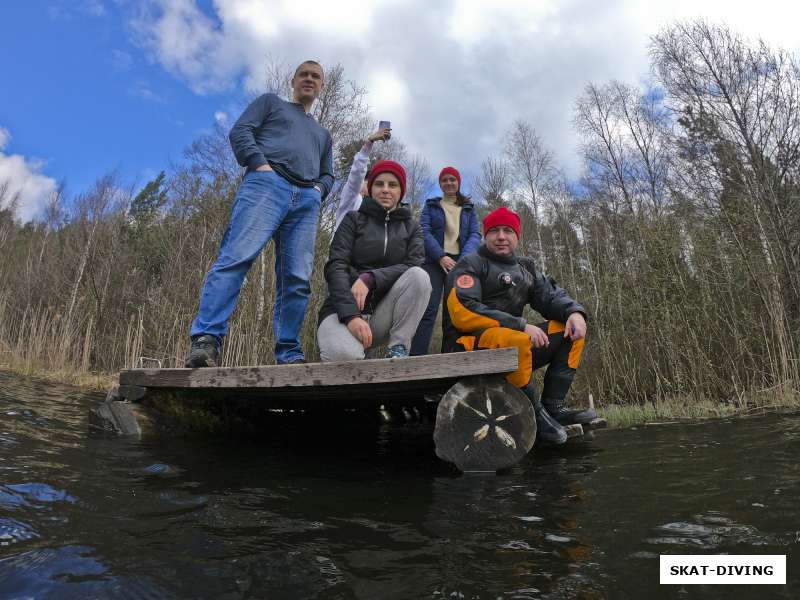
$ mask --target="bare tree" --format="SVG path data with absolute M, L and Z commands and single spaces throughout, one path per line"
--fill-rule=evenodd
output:
M 408 150 L 405 144 L 398 137 L 393 137 L 387 142 L 379 142 L 374 145 L 371 156 L 371 165 L 382 160 L 392 160 L 403 164 L 407 163 L 409 159 Z
M 311 112 L 321 125 L 328 129 L 337 146 L 355 140 L 363 140 L 372 130 L 368 104 L 366 102 L 367 90 L 345 76 L 344 68 L 340 63 L 325 69 L 324 86 L 320 95 Z
M 429 163 L 422 155 L 413 154 L 404 166 L 407 174 L 405 200 L 411 204 L 413 208 L 418 209 L 426 198 L 426 195 L 433 182 L 433 177 Z
M 507 194 L 512 185 L 511 177 L 507 162 L 502 159 L 492 157 L 488 157 L 483 162 L 481 166 L 481 172 L 474 182 L 473 187 L 474 191 L 486 202 L 489 208 L 493 209 L 507 204 Z
M 663 93 L 657 89 L 642 90 L 620 82 L 613 82 L 600 86 L 590 83 L 576 103 L 574 123 L 582 137 L 581 151 L 586 168 L 583 182 L 613 215 L 623 214 L 642 216 L 649 212 L 658 214 L 667 202 L 673 133 L 671 115 L 662 102 Z
M 644 92 L 632 86 L 614 81 L 609 87 L 626 137 L 633 189 L 640 210 L 646 206 L 657 214 L 662 210 L 667 200 L 667 182 L 669 177 L 671 124 L 667 109 L 662 104 L 659 90 L 650 89 Z
M 19 206 L 20 198 L 20 191 L 12 192 L 11 189 L 11 181 L 5 180 L 0 183 L 0 209 L 10 210 L 12 214 L 15 213 Z
M 273 93 L 286 100 L 291 100 L 292 94 L 291 80 L 293 76 L 295 67 L 275 56 L 270 54 L 266 56 L 265 65 L 265 85 L 264 90 L 268 93 Z
M 616 99 L 612 89 L 615 83 L 602 87 L 592 84 L 587 85 L 582 96 L 576 102 L 574 125 L 583 138 L 581 149 L 586 166 L 584 183 L 598 197 L 606 200 L 612 212 L 616 214 L 620 212 L 619 207 L 624 206 L 630 214 L 635 214 L 634 197 L 631 180 L 633 170 L 630 164 L 630 155 L 623 131 L 618 122 Z
M 229 185 L 236 183 L 241 176 L 242 170 L 238 164 L 231 148 L 227 130 L 221 123 L 216 122 L 211 133 L 201 135 L 192 142 L 183 152 L 184 157 L 192 167 L 192 174 L 205 178 L 210 182 L 217 180 L 221 183 Z
M 541 215 L 540 210 L 546 190 L 553 184 L 556 173 L 552 152 L 546 149 L 532 126 L 523 120 L 516 120 L 507 136 L 507 141 L 504 151 L 512 179 L 519 195 L 532 210 L 540 270 L 545 271 L 545 257 L 541 231 Z

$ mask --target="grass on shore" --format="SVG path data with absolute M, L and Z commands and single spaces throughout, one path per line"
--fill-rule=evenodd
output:
M 54 383 L 68 385 L 80 388 L 87 391 L 106 391 L 113 385 L 117 383 L 117 375 L 108 373 L 98 373 L 66 368 L 62 369 L 52 369 L 30 361 L 18 360 L 0 360 L 0 369 L 20 375 Z
M 789 383 L 772 389 L 753 392 L 730 402 L 723 402 L 707 398 L 673 397 L 642 405 L 600 404 L 596 407 L 598 414 L 606 419 L 610 428 L 625 428 L 638 425 L 671 422 L 687 422 L 752 414 L 772 410 L 800 410 L 800 392 Z

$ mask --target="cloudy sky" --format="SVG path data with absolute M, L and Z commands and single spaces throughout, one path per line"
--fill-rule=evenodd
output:
M 425 155 L 434 169 L 453 163 L 470 179 L 486 156 L 500 151 L 503 133 L 517 117 L 529 121 L 572 176 L 579 168 L 571 122 L 574 101 L 588 82 L 602 83 L 613 79 L 643 84 L 649 76 L 648 38 L 675 19 L 708 18 L 797 53 L 800 47 L 795 25 L 800 21 L 800 5 L 780 0 L 737 2 L 714 0 L 508 0 L 380 1 L 328 0 L 32 0 L 25 2 L 4 2 L 0 12 L 0 180 L 20 195 L 20 218 L 33 219 L 58 182 L 65 181 L 71 195 L 86 190 L 97 176 L 116 169 L 123 182 L 136 188 L 179 159 L 183 148 L 219 120 L 235 120 L 247 99 L 262 88 L 267 55 L 293 63 L 312 56 L 327 64 L 342 63 L 348 76 L 368 88 L 375 119 L 391 119 L 395 134 L 413 151 Z

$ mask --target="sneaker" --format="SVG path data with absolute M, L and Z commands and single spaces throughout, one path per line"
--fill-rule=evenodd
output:
M 388 348 L 387 358 L 401 358 L 408 357 L 409 353 L 406 347 L 401 344 L 397 344 Z
M 215 336 L 208 334 L 204 334 L 193 337 L 189 354 L 185 361 L 185 368 L 215 367 L 218 366 L 220 342 Z
M 304 358 L 300 357 L 297 357 L 284 362 L 276 362 L 277 365 L 304 364 L 306 363 L 306 362 Z

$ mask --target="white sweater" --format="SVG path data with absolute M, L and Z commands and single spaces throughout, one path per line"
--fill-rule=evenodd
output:
M 336 211 L 334 232 L 336 231 L 345 215 L 350 211 L 359 209 L 362 199 L 360 191 L 368 166 L 370 153 L 374 142 L 368 140 L 364 144 L 361 149 L 354 157 L 352 166 L 347 179 L 342 189 L 338 206 Z

